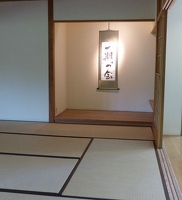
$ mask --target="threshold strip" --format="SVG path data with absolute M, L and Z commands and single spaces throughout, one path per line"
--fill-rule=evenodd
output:
M 162 164 L 160 158 L 160 156 L 156 148 L 155 147 L 155 143 L 153 142 L 154 147 L 157 161 L 159 169 L 162 182 L 164 191 L 166 198 L 166 200 L 171 200 L 169 196 L 169 191 L 168 191 L 165 179 L 165 176 L 162 168 Z
M 166 184 L 168 190 L 168 194 L 169 194 L 171 200 L 180 200 L 182 199 L 182 195 L 180 191 L 179 186 L 176 179 L 172 168 L 168 157 L 166 151 L 165 153 L 165 148 L 163 145 L 163 149 L 158 150 L 158 152 L 162 168 Z

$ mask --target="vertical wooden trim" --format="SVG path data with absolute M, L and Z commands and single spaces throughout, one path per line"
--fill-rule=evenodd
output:
M 156 43 L 157 41 L 156 50 L 156 62 L 155 77 L 155 81 L 154 100 L 154 107 L 155 107 L 154 111 L 154 115 L 155 121 L 153 125 L 153 132 L 155 140 L 156 146 L 158 148 L 162 148 L 163 132 L 164 109 L 164 101 L 165 81 L 165 71 L 166 51 L 166 40 L 167 16 L 167 12 L 166 10 L 162 10 L 159 15 L 158 18 L 157 22 L 157 26 Z M 160 63 L 158 63 L 158 57 L 160 54 Z M 159 76 L 159 82 L 156 81 L 157 76 Z M 159 40 L 160 38 L 160 44 L 159 42 L 158 38 Z
M 53 0 L 48 0 L 48 36 L 49 40 L 48 45 L 49 45 L 48 49 L 49 53 L 49 87 L 49 122 L 54 122 L 55 110 L 55 90 L 54 73 L 54 56 L 53 52 L 54 44 L 54 31 L 53 24 L 54 26 L 53 19 Z
M 162 20 L 162 36 L 161 34 L 162 39 L 162 43 L 161 45 L 163 49 L 162 54 L 162 64 L 161 64 L 163 67 L 161 71 L 161 82 L 160 89 L 161 93 L 159 105 L 160 105 L 160 116 L 159 114 L 160 121 L 160 125 L 159 132 L 160 132 L 158 137 L 158 148 L 162 148 L 163 131 L 164 115 L 164 101 L 165 85 L 165 71 L 166 55 L 166 40 L 167 24 L 167 11 L 165 10 L 163 11 Z

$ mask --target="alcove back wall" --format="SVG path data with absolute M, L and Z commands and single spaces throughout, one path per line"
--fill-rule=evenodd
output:
M 115 30 L 119 30 L 119 40 L 120 38 L 119 48 L 118 85 L 120 89 L 119 91 L 97 91 L 98 83 L 98 55 L 99 33 L 100 30 L 105 30 L 109 27 L 107 22 L 96 22 L 84 23 L 66 23 L 66 37 L 61 37 L 56 34 L 55 42 L 66 40 L 66 50 L 63 49 L 62 46 L 57 47 L 57 52 L 60 47 L 60 52 L 66 51 L 66 63 L 67 64 L 56 66 L 59 71 L 64 71 L 66 78 L 66 85 L 67 97 L 62 97 L 59 85 L 58 83 L 56 87 L 56 98 L 57 98 L 56 107 L 60 107 L 61 101 L 66 99 L 67 103 L 66 105 L 68 109 L 80 109 L 103 110 L 128 111 L 152 112 L 149 103 L 149 99 L 153 99 L 154 87 L 155 50 L 155 38 L 151 33 L 154 22 L 110 22 L 110 29 Z M 61 54 L 58 53 L 57 59 L 61 60 Z M 56 26 L 62 26 L 62 23 L 56 23 Z M 62 110 L 56 111 L 61 113 Z M 59 92 L 60 98 L 58 95 Z

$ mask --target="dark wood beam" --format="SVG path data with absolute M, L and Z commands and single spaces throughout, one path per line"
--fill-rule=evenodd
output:
M 49 46 L 49 122 L 54 122 L 55 110 L 55 88 L 54 71 L 54 30 L 53 13 L 53 0 L 48 0 L 48 28 Z

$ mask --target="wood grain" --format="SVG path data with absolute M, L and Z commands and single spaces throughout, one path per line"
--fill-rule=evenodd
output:
M 55 122 L 60 123 L 68 123 L 87 124 L 91 124 L 108 125 L 112 125 L 141 126 L 147 126 L 151 127 L 153 123 L 153 113 L 151 112 L 128 112 L 110 111 L 90 110 L 80 110 L 68 109 L 66 110 L 55 118 Z

